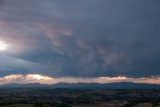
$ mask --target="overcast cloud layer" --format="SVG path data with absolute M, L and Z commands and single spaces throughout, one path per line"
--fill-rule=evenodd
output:
M 111 77 L 124 76 L 130 78 L 137 78 L 156 76 L 160 76 L 160 2 L 157 0 L 0 0 L 0 41 L 5 41 L 9 47 L 6 51 L 0 53 L 0 77 L 15 74 L 37 74 L 46 75 L 52 77 L 101 77 Z

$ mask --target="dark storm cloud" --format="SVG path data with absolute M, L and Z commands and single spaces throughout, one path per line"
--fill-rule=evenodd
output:
M 120 76 L 118 75 L 141 77 L 156 75 L 160 74 L 160 35 L 160 3 L 156 0 L 113 0 L 115 1 L 107 0 L 37 0 L 2 0 L 0 3 L 0 36 L 2 39 L 11 42 L 8 44 L 15 44 L 16 50 L 15 52 L 11 51 L 7 51 L 7 55 L 11 56 L 41 65 L 47 75 L 58 76 Z M 30 71 L 32 67 L 28 67 L 26 71 L 22 71 L 22 74 Z M 41 73 L 40 66 L 38 69 L 34 69 L 34 72 Z M 3 65 L 3 70 L 7 68 Z M 17 65 L 16 67 L 22 68 Z

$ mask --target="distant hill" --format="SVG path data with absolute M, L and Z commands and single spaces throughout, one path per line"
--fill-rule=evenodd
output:
M 62 83 L 49 85 L 45 84 L 31 83 L 33 84 L 10 84 L 0 85 L 0 88 L 8 88 L 6 87 L 10 88 L 8 87 L 12 88 L 10 87 L 15 88 L 13 87 L 17 88 L 19 87 L 20 88 L 61 88 L 76 89 L 160 89 L 160 85 L 154 84 L 148 84 L 140 83 L 124 82 L 118 82 L 116 83 L 108 83 L 104 84 L 92 83 Z

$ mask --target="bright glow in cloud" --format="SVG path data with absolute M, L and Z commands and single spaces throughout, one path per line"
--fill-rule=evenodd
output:
M 0 51 L 4 51 L 8 48 L 8 44 L 3 41 L 0 41 Z
M 34 83 L 49 84 L 54 84 L 54 78 L 48 77 L 49 76 L 44 76 L 37 74 L 26 74 L 28 75 L 14 74 L 16 75 L 11 75 L 3 77 L 0 78 L 0 84 L 4 84 L 15 83 L 25 84 L 30 83 Z
M 160 77 L 141 78 L 128 78 L 124 76 L 112 77 L 94 77 L 96 78 L 90 77 L 92 78 L 86 77 L 63 77 L 55 78 L 47 76 L 45 76 L 38 74 L 26 74 L 28 75 L 14 74 L 16 75 L 11 75 L 3 77 L 0 78 L 0 82 L 1 86 L 3 84 L 16 83 L 23 84 L 32 83 L 49 84 L 66 83 L 98 83 L 102 84 L 106 83 L 121 82 L 126 82 L 141 83 L 158 84 L 160 84 Z

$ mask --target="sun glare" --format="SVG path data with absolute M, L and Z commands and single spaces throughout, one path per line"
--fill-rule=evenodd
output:
M 0 41 L 0 51 L 4 51 L 7 50 L 8 46 L 8 44 L 2 41 Z

